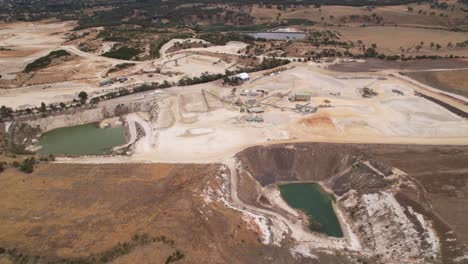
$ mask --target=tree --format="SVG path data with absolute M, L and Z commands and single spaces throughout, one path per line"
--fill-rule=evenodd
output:
M 46 104 L 43 102 L 41 103 L 40 112 L 45 113 L 46 111 Z
M 379 54 L 374 50 L 376 49 L 370 48 L 369 48 L 365 51 L 364 56 L 369 57 L 375 57 Z
M 52 111 L 56 111 L 57 109 L 57 108 L 54 104 L 50 104 L 49 107 Z
M 437 43 L 436 45 L 436 49 L 439 50 L 441 47 L 441 45 Z
M 0 117 L 3 118 L 7 118 L 12 117 L 13 110 L 12 109 L 12 108 L 4 106 L 1 106 L 0 109 Z
M 85 102 L 87 100 L 88 96 L 88 94 L 86 92 L 82 91 L 78 94 L 78 96 L 80 99 L 80 101 Z
M 374 43 L 371 45 L 373 49 L 376 49 L 377 48 L 377 44 L 375 43 Z

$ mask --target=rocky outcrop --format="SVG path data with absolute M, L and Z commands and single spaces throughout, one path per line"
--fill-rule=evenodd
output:
M 31 118 L 20 121 L 19 123 L 25 123 L 32 127 L 40 129 L 41 132 L 45 132 L 51 130 L 62 127 L 74 126 L 84 124 L 98 122 L 104 119 L 119 116 L 125 115 L 129 113 L 142 111 L 143 112 L 152 112 L 157 111 L 158 107 L 157 103 L 153 100 L 146 100 L 144 101 L 130 102 L 126 103 L 114 102 L 105 102 L 94 108 L 89 108 L 77 109 L 63 113 L 59 113 L 45 117 Z
M 306 144 L 297 144 L 277 145 L 261 147 L 253 147 L 240 152 L 237 156 L 242 162 L 245 169 L 255 176 L 262 186 L 284 181 L 322 181 L 348 169 L 358 158 L 356 151 L 351 147 L 336 144 L 314 143 L 308 143 Z

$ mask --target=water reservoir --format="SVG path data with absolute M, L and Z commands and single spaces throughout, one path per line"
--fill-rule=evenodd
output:
M 279 186 L 282 198 L 293 208 L 303 211 L 309 217 L 309 230 L 316 231 L 334 237 L 344 237 L 338 220 L 332 206 L 333 200 L 333 196 L 325 191 L 319 184 L 313 183 L 291 183 Z
M 125 131 L 123 127 L 100 128 L 95 124 L 86 124 L 70 127 L 60 128 L 49 131 L 43 134 L 39 140 L 38 144 L 42 147 L 38 152 L 43 154 L 66 155 L 71 155 L 75 156 L 82 155 L 100 155 L 109 153 L 113 147 L 125 144 Z
M 261 38 L 269 40 L 300 40 L 304 39 L 306 35 L 305 33 L 297 32 L 253 32 L 247 34 L 255 38 Z

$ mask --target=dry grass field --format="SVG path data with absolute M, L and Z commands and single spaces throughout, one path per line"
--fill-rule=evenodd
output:
M 468 56 L 468 48 L 455 48 L 456 43 L 460 43 L 468 40 L 468 34 L 464 32 L 456 32 L 448 29 L 462 28 L 468 25 L 468 20 L 465 13 L 457 3 L 450 3 L 456 8 L 447 10 L 432 8 L 427 4 L 414 4 L 395 6 L 384 6 L 375 8 L 342 6 L 302 7 L 288 8 L 284 10 L 278 10 L 275 5 L 272 8 L 253 6 L 250 14 L 256 18 L 258 23 L 293 20 L 307 20 L 316 23 L 314 26 L 302 25 L 297 26 L 305 30 L 331 30 L 340 33 L 342 41 L 351 41 L 356 43 L 360 40 L 369 48 L 373 43 L 377 44 L 377 52 L 387 54 L 404 54 L 408 56 L 436 55 L 443 56 Z M 350 49 L 354 53 L 359 53 L 358 49 Z M 447 47 L 450 42 L 454 47 Z M 417 50 L 418 45 L 423 46 Z M 437 44 L 441 45 L 438 49 Z
M 343 24 L 342 18 L 352 16 L 350 15 L 369 16 L 376 15 L 382 18 L 381 24 L 388 25 L 422 26 L 426 27 L 449 28 L 467 23 L 465 14 L 458 5 L 454 10 L 431 9 L 429 4 L 408 4 L 410 5 L 390 6 L 386 6 L 373 8 L 361 7 L 339 6 L 324 6 L 317 8 L 312 6 L 308 7 L 303 7 L 289 8 L 285 10 L 279 10 L 274 6 L 270 8 L 255 6 L 252 7 L 251 15 L 257 18 L 258 21 L 263 22 L 277 19 L 279 14 L 279 18 L 284 20 L 291 19 L 302 19 L 312 21 L 319 23 L 334 24 Z M 376 23 L 357 19 L 348 21 L 344 24 L 349 25 L 375 24 Z M 408 7 L 413 8 L 413 11 L 408 11 Z
M 404 73 L 414 79 L 420 82 L 425 84 L 442 90 L 448 92 L 468 97 L 468 70 L 459 70 L 455 71 L 432 71 L 414 72 Z
M 159 240 L 137 246 L 127 254 L 114 259 L 113 263 L 136 263 L 140 262 L 163 263 L 176 249 L 186 255 L 180 263 L 248 263 L 250 257 L 265 262 L 275 254 L 280 263 L 289 263 L 283 258 L 292 259 L 287 250 L 271 250 L 258 241 L 257 234 L 242 222 L 240 213 L 232 210 L 217 202 L 206 204 L 201 196 L 201 190 L 209 184 L 215 184 L 214 178 L 219 172 L 220 165 L 117 164 L 88 165 L 78 164 L 43 164 L 38 166 L 32 174 L 24 174 L 15 169 L 8 169 L 0 174 L 0 247 L 7 249 L 15 249 L 22 254 L 30 257 L 41 256 L 45 261 L 72 260 L 78 257 L 87 258 L 92 255 L 99 256 L 121 243 L 133 241 L 135 235 L 146 235 Z M 0 259 L 0 263 L 9 263 L 5 256 Z M 161 241 L 161 235 L 167 239 Z
M 434 54 L 442 56 L 448 55 L 461 56 L 468 56 L 468 48 L 447 48 L 447 44 L 450 42 L 453 44 L 464 41 L 468 39 L 468 33 L 456 32 L 442 30 L 402 27 L 393 27 L 369 26 L 367 27 L 332 27 L 331 29 L 340 32 L 343 40 L 352 41 L 355 43 L 360 40 L 369 47 L 373 43 L 377 44 L 377 51 L 386 54 L 390 54 L 401 53 L 401 47 L 405 50 L 404 54 L 408 56 L 416 56 Z M 430 46 L 431 41 L 442 46 L 439 50 Z M 417 51 L 416 46 L 420 45 L 421 41 L 424 42 L 421 50 Z

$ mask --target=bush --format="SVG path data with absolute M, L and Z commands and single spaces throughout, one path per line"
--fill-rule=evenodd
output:
M 227 42 L 232 41 L 239 41 L 247 43 L 252 43 L 256 39 L 255 38 L 249 35 L 230 32 L 230 33 L 225 34 L 213 33 L 208 33 L 199 35 L 199 38 L 211 43 L 215 45 L 225 45 Z
M 3 104 L 0 108 L 0 117 L 3 118 L 11 118 L 13 113 L 13 109 L 9 107 L 3 106 Z
M 180 250 L 176 250 L 173 254 L 168 257 L 167 258 L 165 262 L 167 264 L 181 260 L 185 256 Z
M 28 173 L 32 173 L 34 168 L 34 163 L 35 165 L 36 161 L 34 157 L 33 157 L 25 159 L 21 164 L 20 167 L 19 167 L 22 172 Z
M 78 96 L 81 102 L 85 102 L 87 100 L 88 96 L 89 95 L 85 92 L 83 91 L 79 93 Z
M 189 33 L 178 33 L 180 34 L 175 34 L 163 36 L 158 39 L 150 44 L 150 55 L 154 58 L 159 58 L 161 54 L 160 55 L 160 51 L 161 47 L 172 39 L 182 39 L 191 38 L 193 34 Z
M 70 55 L 71 54 L 64 50 L 56 50 L 58 51 L 53 51 L 49 53 L 49 54 L 34 61 L 30 63 L 25 67 L 24 72 L 28 72 L 42 68 L 48 66 L 52 61 L 52 59 Z
M 107 52 L 101 55 L 103 56 L 111 58 L 119 59 L 124 60 L 129 60 L 131 59 L 140 53 L 141 53 L 141 50 L 135 48 L 129 47 L 123 46 L 125 47 L 120 47 L 120 48 L 116 50 L 112 50 Z

